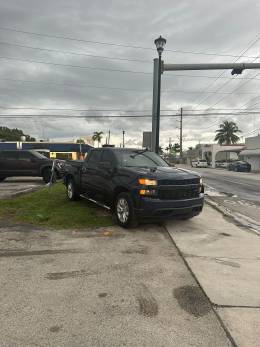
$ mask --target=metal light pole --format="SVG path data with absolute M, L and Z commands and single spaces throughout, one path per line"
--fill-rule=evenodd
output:
M 161 56 L 164 49 L 164 47 L 166 43 L 166 39 L 165 39 L 160 36 L 160 37 L 155 40 L 154 42 L 156 46 L 158 53 L 159 57 L 158 76 L 158 83 L 157 106 L 156 112 L 155 137 L 155 151 L 158 155 L 159 151 L 159 142 L 160 122 L 160 107 L 161 87 L 161 81 L 162 67 L 162 63 Z
M 125 132 L 123 129 L 122 133 L 123 137 L 122 141 L 123 140 L 122 144 L 123 142 L 123 149 L 125 146 Z

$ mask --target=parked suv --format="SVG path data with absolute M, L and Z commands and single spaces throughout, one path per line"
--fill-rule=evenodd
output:
M 231 163 L 230 163 L 228 167 L 229 172 L 230 171 L 243 172 L 250 172 L 251 170 L 251 166 L 248 162 L 240 161 L 236 161 Z
M 204 190 L 201 177 L 196 173 L 187 170 L 169 166 L 162 158 L 153 152 L 147 150 L 120 148 L 102 148 L 98 149 L 92 149 L 85 160 L 81 162 L 67 162 L 65 168 L 64 182 L 67 187 L 67 195 L 70 200 L 74 200 L 82 196 L 92 201 L 110 208 L 114 211 L 119 225 L 126 227 L 134 226 L 138 221 L 145 221 L 162 220 L 173 218 L 189 219 L 197 215 L 202 211 L 204 198 Z
M 52 160 L 49 159 L 37 152 L 32 150 L 5 150 L 0 152 L 0 181 L 3 181 L 5 178 L 15 176 L 25 176 L 42 177 L 45 183 L 49 182 L 51 178 Z

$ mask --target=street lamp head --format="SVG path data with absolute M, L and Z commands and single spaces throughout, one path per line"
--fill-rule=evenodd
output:
M 165 39 L 161 36 L 154 41 L 155 44 L 159 55 L 161 55 L 164 49 L 164 47 L 166 43 L 166 39 Z

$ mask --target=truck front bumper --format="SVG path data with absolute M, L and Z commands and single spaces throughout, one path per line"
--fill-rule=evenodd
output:
M 166 219 L 172 219 L 186 215 L 198 215 L 202 210 L 204 202 L 204 195 L 205 194 L 201 193 L 198 198 L 189 199 L 181 200 L 163 200 L 144 197 L 139 200 L 135 210 L 136 217 L 139 219 L 159 220 Z

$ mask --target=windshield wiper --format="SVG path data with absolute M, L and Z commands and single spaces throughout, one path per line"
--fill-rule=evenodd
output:
M 150 150 L 147 149 L 147 148 L 143 150 L 139 150 L 133 151 L 136 153 L 129 156 L 132 158 L 134 158 L 138 155 L 140 155 Z

